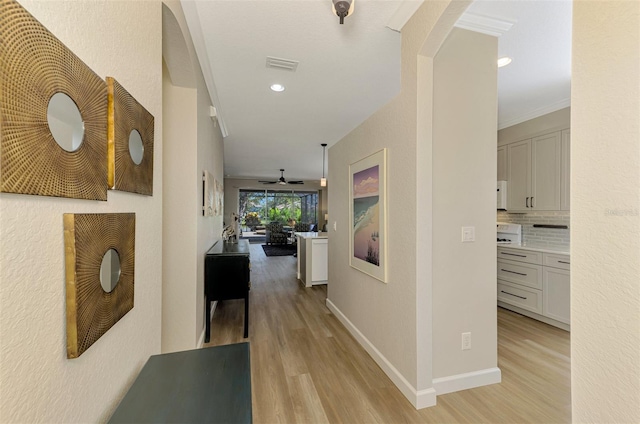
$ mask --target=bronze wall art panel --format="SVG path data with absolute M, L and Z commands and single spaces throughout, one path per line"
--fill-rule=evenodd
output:
M 134 306 L 135 236 L 135 213 L 122 213 L 120 214 L 64 214 L 65 267 L 66 271 L 67 358 L 77 358 L 105 333 Z
M 153 194 L 154 117 L 112 77 L 107 77 L 108 93 L 108 107 L 109 179 L 109 188 L 117 190 L 149 195 Z
M 0 0 L 0 192 L 100 200 L 107 200 L 107 84 L 20 5 L 12 0 Z

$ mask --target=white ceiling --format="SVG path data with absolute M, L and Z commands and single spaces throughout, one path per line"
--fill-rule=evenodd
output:
M 332 13 L 330 0 L 249 1 L 237 0 L 182 0 L 183 8 L 205 77 L 224 132 L 225 175 L 238 178 L 278 179 L 282 167 L 288 180 L 319 180 L 322 173 L 322 143 L 334 144 L 398 93 L 400 81 L 400 34 L 386 26 L 397 27 L 398 16 L 413 10 L 419 2 L 395 0 L 356 0 L 355 13 L 341 25 Z M 499 70 L 499 126 L 503 127 L 568 106 L 569 93 L 571 1 L 499 1 L 477 0 L 467 11 L 516 22 L 510 30 L 499 38 L 499 53 L 513 57 L 513 64 Z M 267 56 L 300 62 L 295 72 L 266 68 Z M 286 88 L 282 93 L 272 92 L 268 87 L 274 83 L 284 84 Z
M 538 1 L 516 0 L 475 0 L 467 10 L 466 14 L 486 16 L 500 20 L 513 22 L 513 26 L 499 38 L 499 57 L 508 56 L 513 59 L 511 64 L 498 70 L 498 95 L 499 103 L 498 124 L 501 129 L 565 107 L 570 106 L 572 4 L 571 0 L 546 0 Z

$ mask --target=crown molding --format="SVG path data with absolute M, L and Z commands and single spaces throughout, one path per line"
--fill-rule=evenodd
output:
M 467 12 L 465 12 L 458 20 L 454 26 L 460 28 L 485 34 L 492 36 L 499 37 L 509 30 L 518 21 L 514 20 L 503 19 Z
M 566 98 L 544 107 L 536 109 L 505 121 L 498 121 L 498 130 L 499 130 L 527 121 L 556 111 L 571 106 L 571 98 Z

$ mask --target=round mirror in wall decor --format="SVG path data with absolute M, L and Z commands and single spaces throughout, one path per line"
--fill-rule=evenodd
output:
M 140 133 L 135 129 L 131 131 L 129 138 L 129 153 L 133 161 L 136 165 L 140 165 L 142 161 L 144 152 L 144 147 Z
M 47 110 L 47 120 L 50 132 L 57 144 L 67 152 L 74 152 L 79 148 L 83 140 L 84 134 L 84 124 L 82 117 L 78 108 L 74 101 L 67 95 L 63 93 L 56 93 L 50 99 Z
M 134 307 L 135 245 L 135 213 L 116 213 L 114 214 L 64 214 L 64 224 L 66 300 L 67 358 L 77 358 Z
M 103 290 L 108 293 L 111 293 L 116 286 L 120 278 L 121 271 L 119 254 L 115 249 L 111 248 L 104 254 L 100 268 L 100 282 Z
M 113 77 L 107 77 L 108 101 L 108 184 L 110 189 L 130 192 L 147 195 L 153 195 L 154 117 L 123 87 Z
M 0 159 L 0 192 L 97 200 L 107 200 L 107 103 L 107 84 L 15 0 L 1 0 L 0 5 Z

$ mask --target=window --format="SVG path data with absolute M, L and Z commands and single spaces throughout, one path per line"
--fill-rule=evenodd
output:
M 273 190 L 255 190 L 241 189 L 239 195 L 239 214 L 241 218 L 243 226 L 253 229 L 259 225 L 263 225 L 269 222 L 277 221 L 286 225 L 293 220 L 298 223 L 317 223 L 317 213 L 318 195 L 317 191 Z

